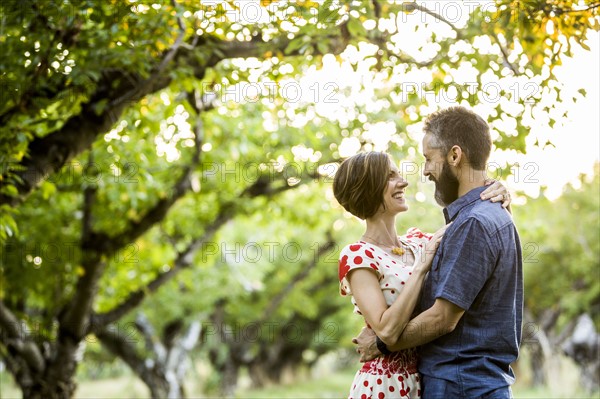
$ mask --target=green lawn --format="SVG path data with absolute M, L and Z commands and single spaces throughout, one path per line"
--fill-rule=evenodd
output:
M 351 381 L 355 372 L 354 370 L 333 373 L 320 377 L 291 384 L 257 390 L 251 389 L 240 389 L 236 397 L 240 399 L 299 398 L 345 398 Z M 94 381 L 80 381 L 77 398 L 147 398 L 147 391 L 142 383 L 131 375 L 118 378 Z M 514 397 L 523 399 L 530 398 L 600 398 L 598 395 L 594 396 L 585 395 L 580 392 L 575 392 L 569 389 L 577 384 L 557 384 L 558 387 L 533 390 L 518 384 L 514 388 Z M 13 385 L 11 377 L 5 373 L 0 373 L 0 398 L 21 398 L 20 391 Z M 191 383 L 189 388 L 189 398 L 203 398 L 210 397 L 193 392 Z

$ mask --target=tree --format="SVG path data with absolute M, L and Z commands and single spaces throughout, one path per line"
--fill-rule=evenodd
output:
M 199 255 L 224 225 L 282 193 L 314 182 L 332 161 L 339 159 L 342 145 L 357 141 L 365 150 L 390 143 L 412 143 L 408 133 L 393 134 L 382 145 L 373 136 L 380 127 L 402 130 L 417 120 L 428 101 L 422 93 L 394 83 L 396 75 L 425 70 L 432 78 L 430 89 L 439 94 L 450 80 L 466 102 L 473 105 L 486 101 L 484 91 L 469 92 L 469 83 L 455 79 L 463 63 L 471 63 L 477 84 L 483 85 L 487 72 L 499 79 L 535 78 L 541 93 L 556 89 L 551 70 L 570 49 L 572 39 L 584 47 L 588 29 L 598 30 L 597 2 L 583 7 L 571 1 L 498 1 L 496 9 L 472 9 L 466 25 L 449 20 L 442 10 L 430 10 L 416 3 L 390 4 L 375 1 L 286 3 L 265 1 L 253 9 L 265 18 L 250 20 L 248 1 L 215 3 L 188 1 L 161 3 L 95 2 L 36 2 L 11 0 L 2 2 L 0 137 L 0 239 L 3 245 L 0 315 L 2 357 L 27 397 L 72 397 L 75 389 L 74 375 L 86 337 L 106 331 L 182 270 L 197 264 Z M 284 88 L 332 63 L 353 69 L 362 83 L 323 87 L 313 99 L 292 99 Z M 488 119 L 515 118 L 518 132 L 498 132 L 496 147 L 523 150 L 527 128 L 519 118 L 532 107 L 526 96 L 503 92 L 520 107 L 508 116 L 499 104 Z M 422 35 L 423 48 L 436 50 L 432 58 L 402 50 L 403 17 L 424 19 L 427 25 L 443 24 L 449 31 Z M 238 94 L 251 83 L 260 85 L 267 97 L 247 95 L 230 101 L 222 94 L 227 88 Z M 248 178 L 217 176 L 235 165 L 244 165 Z M 333 95 L 339 101 L 334 114 L 326 101 Z M 479 52 L 482 37 L 497 43 Z M 296 174 L 285 165 L 301 165 Z M 553 38 L 566 47 L 555 46 Z
M 524 330 L 524 342 L 532 355 L 534 377 L 533 384 L 546 384 L 547 368 L 553 366 L 545 361 L 563 351 L 560 347 L 568 340 L 572 340 L 572 334 L 582 315 L 595 317 L 594 324 L 599 325 L 600 290 L 599 267 L 600 239 L 598 235 L 600 196 L 599 198 L 600 171 L 597 163 L 593 176 L 580 176 L 579 181 L 566 187 L 561 197 L 551 202 L 543 194 L 537 199 L 528 199 L 526 207 L 515 207 L 516 224 L 526 227 L 522 235 L 524 255 L 525 291 L 525 305 L 528 315 Z M 596 373 L 585 372 L 589 363 L 597 365 L 597 347 L 584 348 L 565 352 L 576 361 L 582 371 L 582 387 L 599 387 Z M 539 284 L 541 275 L 544 279 L 544 284 Z

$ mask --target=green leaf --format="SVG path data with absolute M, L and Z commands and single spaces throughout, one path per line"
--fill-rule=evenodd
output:
M 45 181 L 41 184 L 40 189 L 43 198 L 47 200 L 48 199 L 53 195 L 56 193 L 56 185 L 48 181 Z
M 305 44 L 305 42 L 304 37 L 300 36 L 299 36 L 290 41 L 290 42 L 284 51 L 285 54 L 290 54 L 294 52 L 300 48 L 301 46 Z
M 322 41 L 318 41 L 320 42 L 317 42 L 317 47 L 319 51 L 321 54 L 325 54 L 329 52 L 329 49 L 326 43 Z
M 354 18 L 350 18 L 348 22 L 347 23 L 348 30 L 353 37 L 356 38 L 360 38 L 366 35 L 366 30 L 362 24 L 358 19 Z
M 96 115 L 100 115 L 103 113 L 107 106 L 109 102 L 109 100 L 107 99 L 101 99 L 93 105 L 94 113 L 95 111 Z

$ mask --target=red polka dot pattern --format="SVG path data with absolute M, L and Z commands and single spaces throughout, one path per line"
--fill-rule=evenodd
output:
M 380 287 L 387 304 L 391 306 L 411 277 L 412 273 L 414 256 L 433 235 L 411 228 L 406 235 L 398 238 L 403 246 L 408 249 L 403 256 L 391 255 L 381 248 L 362 241 L 347 246 L 341 251 L 338 268 L 340 284 L 340 294 L 345 295 L 350 295 L 354 308 L 355 313 L 361 314 L 352 295 L 346 276 L 350 270 L 358 268 L 365 268 L 377 274 Z M 371 399 L 397 398 L 412 399 L 421 397 L 420 379 L 416 367 L 417 358 L 415 349 L 410 349 L 405 351 L 396 352 L 389 356 L 380 357 L 365 363 L 361 369 L 356 375 L 351 387 L 349 398 L 356 399 L 360 398 Z

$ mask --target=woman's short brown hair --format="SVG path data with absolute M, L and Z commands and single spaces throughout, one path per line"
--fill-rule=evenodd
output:
M 349 212 L 363 220 L 372 217 L 379 209 L 381 205 L 384 205 L 383 196 L 388 180 L 390 169 L 390 159 L 388 153 L 378 152 L 361 152 L 344 160 L 340 166 L 335 176 L 333 184 L 333 189 L 334 195 L 338 202 Z

